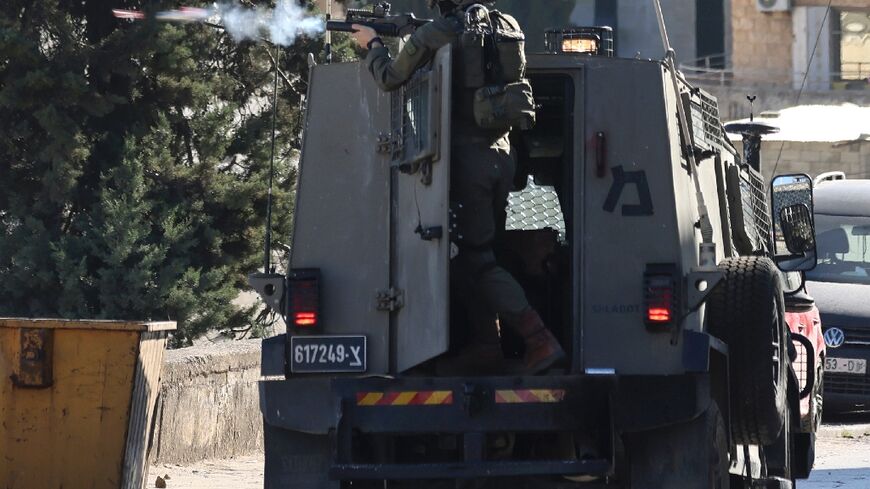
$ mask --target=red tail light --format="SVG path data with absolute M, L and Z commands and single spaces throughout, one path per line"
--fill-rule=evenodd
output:
M 647 321 L 654 323 L 669 323 L 671 320 L 671 313 L 670 309 L 666 308 L 660 308 L 650 307 L 647 312 Z
M 677 279 L 678 275 L 675 265 L 648 265 L 644 278 L 645 322 L 649 328 L 658 330 L 667 329 L 676 324 L 678 311 L 679 283 Z
M 294 319 L 294 324 L 299 327 L 313 327 L 317 325 L 317 314 L 313 312 L 296 312 Z
M 291 271 L 288 277 L 288 317 L 294 326 L 299 329 L 311 330 L 320 327 L 320 271 L 316 269 L 297 269 Z

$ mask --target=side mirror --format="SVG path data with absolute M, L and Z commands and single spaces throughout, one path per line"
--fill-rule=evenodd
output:
M 771 184 L 773 215 L 774 258 L 779 268 L 784 272 L 807 271 L 814 269 L 817 262 L 817 256 L 813 212 L 813 192 L 812 181 L 809 176 L 802 174 L 777 176 Z

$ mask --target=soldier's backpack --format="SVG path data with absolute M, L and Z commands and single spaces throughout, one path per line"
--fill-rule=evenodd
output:
M 476 4 L 466 8 L 464 18 L 464 31 L 460 39 L 458 74 L 461 85 L 465 88 L 475 89 L 473 112 L 477 125 L 483 129 L 504 130 L 516 129 L 525 130 L 533 128 L 536 119 L 532 89 L 529 81 L 525 78 L 526 60 L 524 48 L 525 37 L 516 20 L 512 17 L 495 10 L 490 11 L 482 5 Z

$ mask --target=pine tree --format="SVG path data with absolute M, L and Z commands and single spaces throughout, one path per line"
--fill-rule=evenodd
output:
M 294 159 L 299 146 L 300 112 L 307 81 L 307 53 L 322 50 L 318 40 L 304 40 L 279 52 L 263 43 L 234 43 L 226 34 L 202 25 L 135 24 L 112 18 L 111 8 L 157 8 L 149 1 L 4 0 L 0 5 L 0 303 L 0 315 L 127 319 L 178 320 L 177 344 L 184 344 L 207 330 L 240 327 L 248 318 L 230 303 L 245 285 L 245 276 L 260 267 L 265 220 L 271 129 L 272 76 L 276 57 L 282 74 L 279 99 L 273 232 L 277 240 L 290 235 Z

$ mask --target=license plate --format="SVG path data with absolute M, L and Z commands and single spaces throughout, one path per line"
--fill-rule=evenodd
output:
M 295 336 L 290 339 L 290 347 L 291 373 L 320 373 L 365 372 L 367 368 L 366 348 L 367 344 L 365 336 Z
M 867 359 L 855 359 L 830 357 L 825 359 L 825 372 L 843 373 L 852 374 L 866 374 L 867 368 Z

